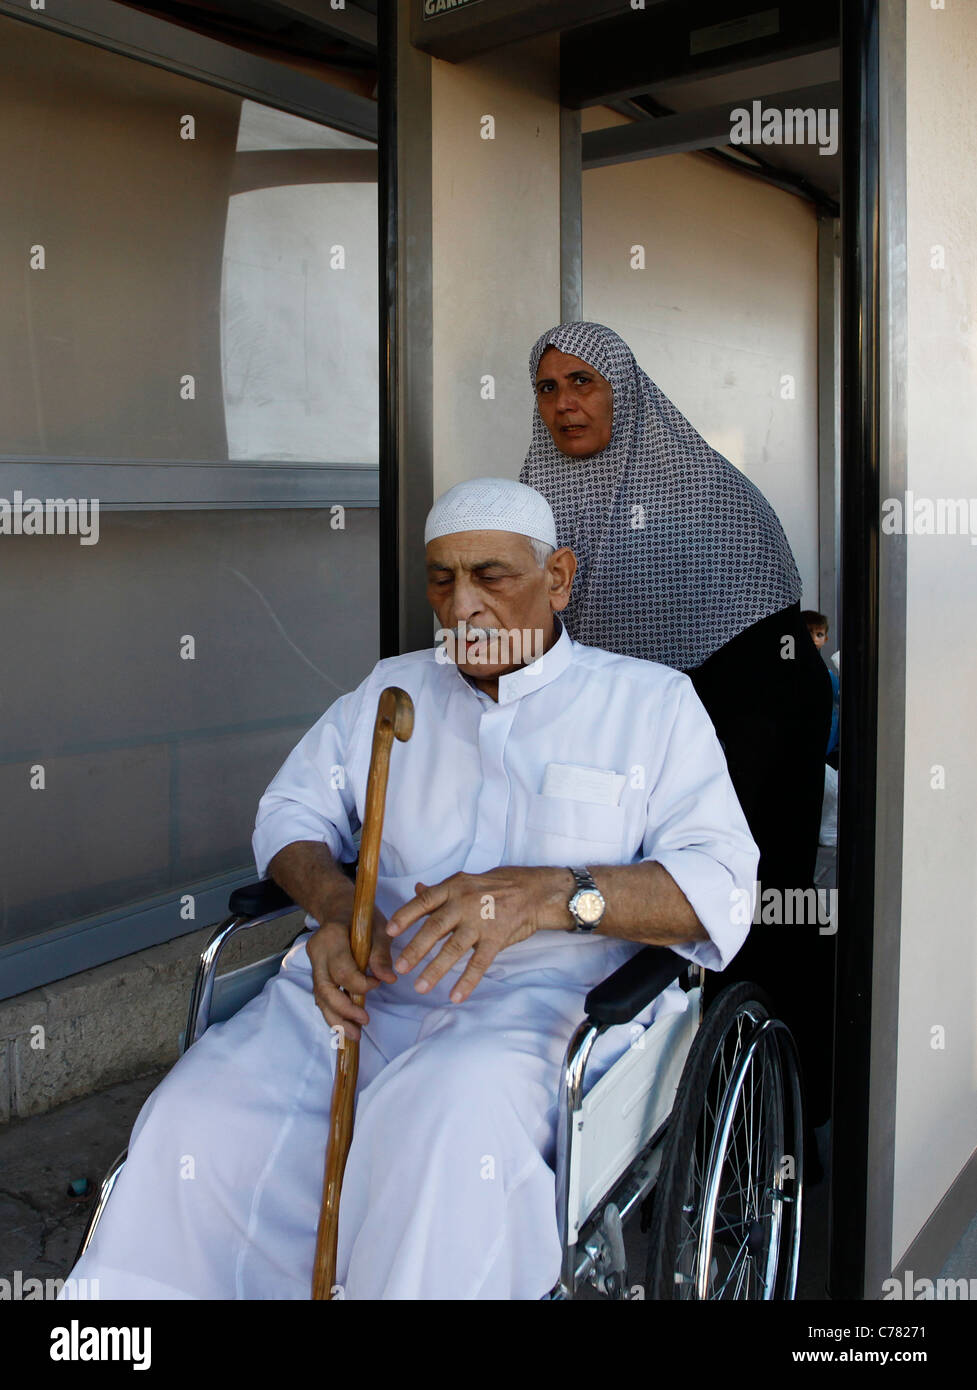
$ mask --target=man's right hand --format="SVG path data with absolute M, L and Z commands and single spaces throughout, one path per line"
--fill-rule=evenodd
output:
M 395 983 L 400 979 L 391 966 L 390 940 L 386 933 L 386 920 L 378 909 L 374 909 L 372 949 L 365 974 L 357 969 L 350 945 L 350 923 L 334 919 L 338 914 L 333 910 L 307 942 L 306 947 L 312 967 L 315 1001 L 330 1027 L 341 1027 L 346 1037 L 352 1040 L 360 1038 L 360 1024 L 369 1024 L 369 1015 L 364 1007 L 353 1002 L 349 995 L 356 994 L 365 996 L 382 982 Z
M 351 1040 L 360 1038 L 360 1024 L 370 1022 L 366 1009 L 350 1000 L 350 994 L 365 995 L 381 982 L 396 983 L 399 977 L 392 969 L 386 919 L 375 907 L 373 917 L 373 945 L 366 973 L 357 970 L 350 946 L 350 931 L 355 885 L 338 866 L 326 844 L 315 841 L 294 841 L 279 851 L 269 862 L 268 873 L 320 926 L 305 944 L 313 972 L 314 1000 L 331 1028 L 340 1027 Z

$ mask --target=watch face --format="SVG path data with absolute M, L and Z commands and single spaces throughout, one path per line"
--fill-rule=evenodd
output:
M 575 906 L 578 917 L 583 921 L 589 923 L 595 923 L 601 919 L 604 904 L 601 896 L 597 893 L 585 890 L 576 895 Z

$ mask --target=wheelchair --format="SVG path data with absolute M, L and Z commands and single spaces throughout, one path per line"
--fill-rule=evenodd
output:
M 795 1295 L 800 1248 L 803 1183 L 803 1090 L 796 1044 L 761 989 L 749 983 L 730 984 L 704 1008 L 705 971 L 666 947 L 645 946 L 585 997 L 585 1016 L 568 1044 L 563 1064 L 556 1152 L 556 1211 L 562 1250 L 561 1276 L 544 1299 L 683 1300 L 792 1300 Z M 296 904 L 270 879 L 237 889 L 229 897 L 229 917 L 216 927 L 200 958 L 179 1054 L 199 1039 L 210 1024 L 226 1020 L 253 997 L 280 968 L 284 951 L 218 977 L 219 954 L 233 935 L 298 910 Z M 590 1089 L 586 1088 L 586 1067 L 595 1042 L 611 1026 L 629 1023 L 674 980 L 687 992 L 687 1010 L 633 1028 L 631 1046 Z M 123 1150 L 100 1185 L 75 1262 L 89 1245 L 127 1156 Z

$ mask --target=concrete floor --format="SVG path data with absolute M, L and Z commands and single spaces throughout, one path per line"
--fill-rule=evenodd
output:
M 121 1083 L 86 1098 L 70 1102 L 41 1115 L 0 1126 L 0 1278 L 11 1279 L 14 1270 L 21 1270 L 21 1280 L 64 1278 L 70 1270 L 85 1226 L 91 1200 L 71 1200 L 66 1191 L 71 1180 L 88 1177 L 94 1190 L 118 1153 L 127 1145 L 129 1135 L 140 1106 L 165 1073 L 165 1069 L 136 1080 Z

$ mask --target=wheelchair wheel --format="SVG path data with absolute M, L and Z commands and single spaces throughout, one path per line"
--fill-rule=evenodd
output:
M 746 982 L 726 988 L 709 1008 L 687 1058 L 664 1146 L 658 1180 L 652 1194 L 646 1298 L 662 1300 L 765 1300 L 793 1298 L 799 1252 L 802 1181 L 803 1121 L 799 1071 L 794 1042 L 784 1025 L 774 1018 L 769 1000 L 757 986 Z

